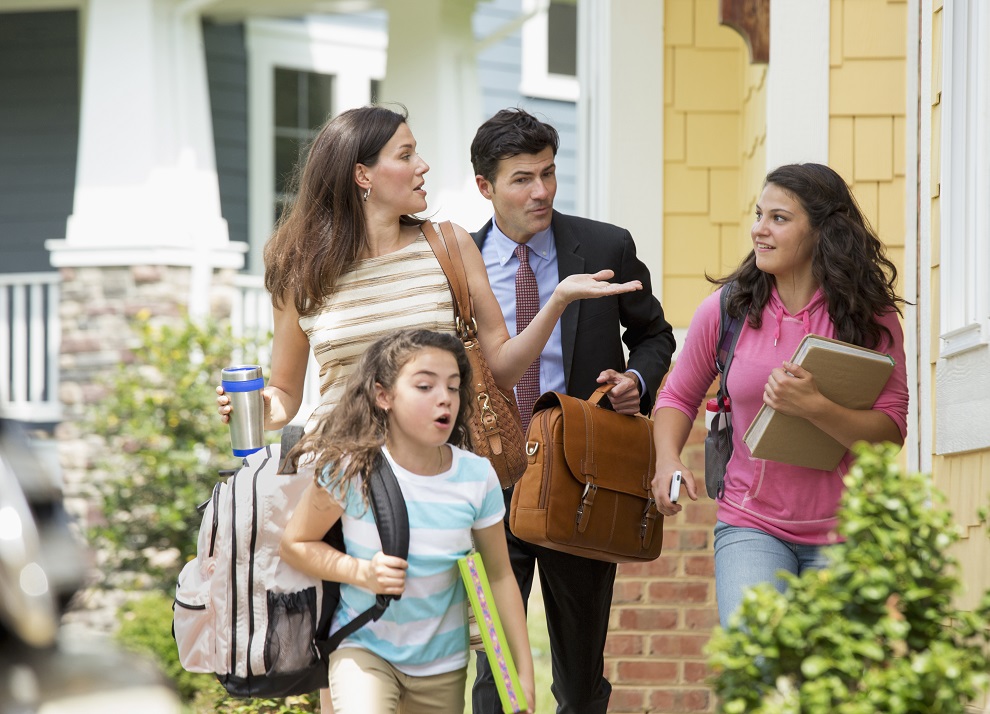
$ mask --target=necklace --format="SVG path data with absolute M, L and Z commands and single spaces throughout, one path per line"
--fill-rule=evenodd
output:
M 428 476 L 438 475 L 442 472 L 444 465 L 444 449 L 442 445 L 436 447 L 438 456 L 437 466 L 432 469 L 425 468 L 421 471 L 417 468 L 404 465 L 415 463 L 416 459 L 408 459 L 400 454 L 398 459 L 394 445 L 387 444 L 389 450 L 393 457 L 399 465 L 417 474 Z

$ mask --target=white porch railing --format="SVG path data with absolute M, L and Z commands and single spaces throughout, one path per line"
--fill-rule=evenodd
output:
M 61 419 L 62 410 L 58 395 L 61 327 L 59 316 L 60 277 L 57 273 L 27 273 L 23 274 L 0 274 L 0 414 L 7 418 L 31 422 L 55 422 Z
M 236 289 L 231 311 L 231 323 L 234 337 L 241 337 L 267 333 L 273 329 L 273 315 L 270 295 L 264 287 L 262 276 L 239 274 L 234 277 L 234 285 Z M 293 423 L 304 423 L 320 401 L 319 382 L 319 366 L 311 352 L 305 382 L 303 401 Z M 235 361 L 247 361 L 261 365 L 266 376 L 269 376 L 271 352 L 269 342 L 261 345 L 254 356 L 242 355 L 235 355 Z

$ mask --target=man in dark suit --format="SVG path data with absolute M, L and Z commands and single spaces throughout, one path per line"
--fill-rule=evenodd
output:
M 471 156 L 480 193 L 493 202 L 494 218 L 473 236 L 483 255 L 494 293 L 502 308 L 511 335 L 525 326 L 525 315 L 536 291 L 542 307 L 559 281 L 571 274 L 613 270 L 615 282 L 642 281 L 643 290 L 568 304 L 543 353 L 515 388 L 525 422 L 532 405 L 524 393 L 556 391 L 587 399 L 602 382 L 615 384 L 608 396 L 615 410 L 624 413 L 649 412 L 676 345 L 670 325 L 665 321 L 659 301 L 652 294 L 649 270 L 637 257 L 631 234 L 620 227 L 554 212 L 555 158 L 559 142 L 557 130 L 520 109 L 505 109 L 481 125 L 471 145 Z M 525 603 L 528 599 L 538 562 L 551 648 L 554 693 L 560 714 L 583 713 L 605 714 L 612 686 L 603 674 L 603 657 L 616 565 L 555 551 L 521 541 L 508 530 L 511 489 L 505 491 L 507 513 L 505 519 L 510 558 Z M 472 698 L 474 714 L 498 714 L 501 709 L 491 670 L 481 654 Z

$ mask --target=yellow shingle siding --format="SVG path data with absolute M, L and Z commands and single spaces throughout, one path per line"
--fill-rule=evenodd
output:
M 851 185 L 863 211 L 889 249 L 903 279 L 903 247 L 905 239 L 905 124 L 907 77 L 907 5 L 883 0 L 833 0 L 831 13 L 829 162 Z
M 760 162 L 759 182 L 764 174 L 762 145 L 765 132 L 765 67 L 754 73 L 748 62 L 748 50 L 743 39 L 731 29 L 718 24 L 718 0 L 666 0 L 665 5 L 665 47 L 664 212 L 664 293 L 662 297 L 668 318 L 677 327 L 687 327 L 699 301 L 712 291 L 703 274 L 721 274 L 732 268 L 744 253 L 748 240 L 741 246 L 739 236 L 747 236 L 748 224 L 740 225 L 750 181 L 748 162 Z

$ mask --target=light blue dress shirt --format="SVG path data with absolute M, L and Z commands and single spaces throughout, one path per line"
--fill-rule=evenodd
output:
M 483 243 L 481 251 L 493 292 L 501 307 L 510 336 L 516 336 L 515 321 L 515 276 L 520 263 L 514 252 L 519 244 L 504 235 L 493 218 L 491 231 Z M 551 227 L 534 235 L 526 244 L 530 249 L 530 264 L 537 281 L 541 308 L 547 303 L 559 281 L 556 248 Z M 540 366 L 540 392 L 555 391 L 567 394 L 563 360 L 560 320 L 559 319 L 541 355 Z M 629 368 L 629 372 L 636 375 L 641 395 L 645 390 L 645 383 L 641 375 L 635 370 Z
M 515 277 L 520 262 L 514 254 L 518 244 L 504 235 L 493 219 L 491 231 L 482 246 L 482 254 L 493 292 L 501 307 L 508 331 L 511 336 L 516 336 Z M 530 265 L 536 277 L 541 308 L 547 303 L 559 281 L 555 244 L 551 227 L 532 237 L 526 244 L 530 249 Z M 540 357 L 540 392 L 554 391 L 566 393 L 566 385 L 564 373 L 560 322 L 558 321 Z

